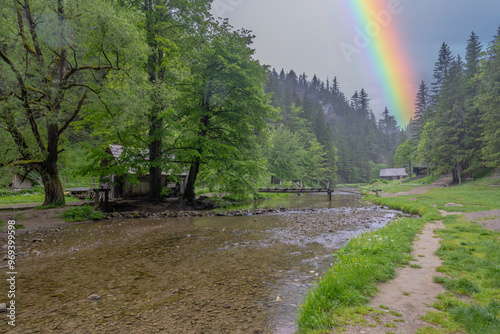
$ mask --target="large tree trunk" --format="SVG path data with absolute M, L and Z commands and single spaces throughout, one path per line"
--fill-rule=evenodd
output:
M 149 155 L 150 161 L 153 165 L 150 166 L 149 171 L 149 184 L 150 182 L 149 197 L 150 199 L 156 201 L 161 199 L 162 184 L 161 175 L 161 167 L 155 165 L 155 162 L 160 156 L 161 141 L 153 141 L 149 146 L 150 153 Z
M 162 134 L 162 130 L 163 122 L 160 116 L 155 111 L 150 119 L 150 125 L 149 136 L 152 141 L 149 145 L 149 159 L 150 163 L 149 174 L 149 184 L 150 182 L 149 198 L 154 201 L 157 201 L 161 199 L 162 184 L 161 175 L 161 166 L 159 165 L 159 161 L 161 158 Z
M 44 163 L 38 164 L 35 168 L 41 176 L 44 185 L 45 195 L 44 206 L 49 205 L 57 204 L 61 205 L 65 204 L 65 199 L 62 184 L 59 177 L 57 164 L 58 160 L 58 141 L 59 137 L 57 124 L 48 124 L 47 127 L 47 150 L 48 154 Z
M 61 205 L 65 204 L 65 200 L 63 188 L 59 176 L 57 168 L 56 163 L 51 163 L 47 162 L 48 164 L 42 167 L 38 170 L 43 182 L 44 186 L 45 193 L 44 206 L 56 204 Z
M 195 198 L 195 186 L 197 175 L 199 171 L 200 163 L 200 159 L 198 158 L 192 163 L 191 164 L 184 194 L 183 198 L 189 203 L 193 203 L 193 202 Z

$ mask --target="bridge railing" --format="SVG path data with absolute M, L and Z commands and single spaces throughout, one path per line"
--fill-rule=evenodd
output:
M 303 180 L 289 179 L 272 179 L 271 182 L 266 182 L 266 189 L 284 189 L 286 188 L 291 189 L 300 189 L 307 188 L 305 185 Z M 328 180 L 324 181 L 317 180 L 317 186 L 315 187 L 315 183 L 312 187 L 316 188 L 334 188 L 334 183 Z

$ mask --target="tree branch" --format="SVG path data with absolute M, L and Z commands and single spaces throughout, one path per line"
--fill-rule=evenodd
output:
M 37 59 L 40 67 L 43 67 L 43 60 L 42 51 L 38 42 L 37 34 L 33 17 L 32 18 L 29 2 L 28 0 L 25 0 L 24 5 L 25 12 L 27 19 L 30 31 L 31 36 L 35 49 Z
M 38 131 L 37 125 L 34 116 L 33 112 L 31 112 L 31 108 L 28 101 L 28 95 L 26 87 L 23 79 L 19 71 L 15 67 L 10 59 L 4 51 L 0 49 L 0 58 L 4 60 L 9 66 L 14 73 L 19 84 L 21 91 L 21 99 L 23 103 L 23 107 L 25 110 L 27 118 L 28 119 L 34 136 L 40 149 L 45 152 L 45 147 Z
M 68 118 L 61 128 L 59 128 L 58 133 L 59 136 L 69 125 L 76 117 L 80 111 L 83 104 L 85 100 L 87 95 L 87 91 L 85 91 L 84 94 L 80 100 L 75 110 L 71 116 L 72 117 Z
M 20 6 L 20 4 L 19 3 L 16 9 L 17 18 L 19 30 L 19 34 L 21 37 L 23 45 L 27 52 L 28 52 L 35 56 L 37 55 L 35 50 L 30 44 L 29 46 L 28 38 L 25 31 L 24 27 L 23 18 Z
M 81 66 L 73 68 L 63 77 L 63 80 L 67 80 L 70 77 L 75 73 L 79 71 L 91 69 L 90 70 L 98 71 L 115 69 L 112 67 L 114 66 L 95 66 L 87 65 L 85 66 Z

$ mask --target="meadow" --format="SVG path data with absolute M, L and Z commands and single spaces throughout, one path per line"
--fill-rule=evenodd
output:
M 385 198 L 374 195 L 366 196 L 364 200 L 417 215 L 419 218 L 399 218 L 378 231 L 367 233 L 351 240 L 334 254 L 335 262 L 326 274 L 318 280 L 308 293 L 298 311 L 298 324 L 301 333 L 326 333 L 349 324 L 364 323 L 363 316 L 375 311 L 365 305 L 377 292 L 377 284 L 389 280 L 395 276 L 398 267 L 410 265 L 412 244 L 416 234 L 420 232 L 425 224 L 438 220 L 443 221 L 446 228 L 438 231 L 441 240 L 438 255 L 445 263 L 436 270 L 445 274 L 445 278 L 436 276 L 433 280 L 444 285 L 447 292 L 439 296 L 434 305 L 434 311 L 428 313 L 422 318 L 439 329 L 430 326 L 421 328 L 418 334 L 437 333 L 500 333 L 500 255 L 499 232 L 486 229 L 479 222 L 467 221 L 459 214 L 443 217 L 439 210 L 462 213 L 500 209 L 500 179 L 484 177 L 459 186 L 430 189 L 426 194 Z M 397 190 L 404 191 L 412 187 L 432 182 L 436 177 L 405 183 L 398 182 L 374 185 L 388 192 Z

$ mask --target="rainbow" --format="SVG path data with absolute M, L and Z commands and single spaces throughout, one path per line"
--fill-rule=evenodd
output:
M 376 82 L 381 88 L 389 110 L 394 115 L 399 125 L 406 126 L 414 113 L 414 104 L 419 82 L 414 74 L 411 57 L 405 52 L 403 40 L 400 35 L 397 21 L 398 15 L 404 11 L 404 1 L 396 0 L 342 0 L 337 2 L 343 6 L 342 10 L 347 12 L 349 16 L 354 22 L 355 35 L 351 45 L 347 47 L 346 52 L 356 52 L 358 57 L 365 57 L 366 66 Z M 352 45 L 353 49 L 349 49 Z

